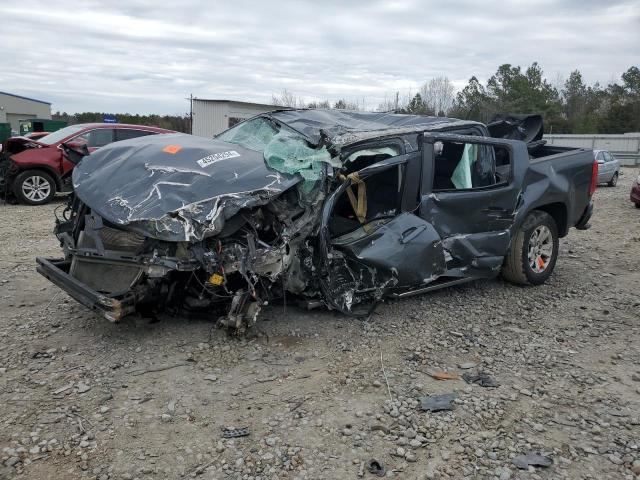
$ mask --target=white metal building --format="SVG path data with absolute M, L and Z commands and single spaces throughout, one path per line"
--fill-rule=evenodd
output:
M 10 123 L 12 128 L 15 132 L 19 132 L 19 121 L 34 118 L 47 119 L 51 119 L 51 103 L 22 96 L 0 91 L 0 123 Z
M 195 135 L 210 138 L 224 131 L 235 124 L 258 114 L 284 108 L 279 106 L 246 102 L 240 101 L 217 99 L 205 99 L 196 98 L 192 99 L 193 125 L 192 133 Z

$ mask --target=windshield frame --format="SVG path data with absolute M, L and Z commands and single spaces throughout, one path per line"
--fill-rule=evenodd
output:
M 87 127 L 83 125 L 71 125 L 51 133 L 39 139 L 34 141 L 48 146 L 52 146 L 61 143 L 70 137 L 74 137 L 83 132 Z

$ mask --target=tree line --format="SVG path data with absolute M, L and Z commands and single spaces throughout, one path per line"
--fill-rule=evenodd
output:
M 640 69 L 636 66 L 631 67 L 621 75 L 620 81 L 611 83 L 605 88 L 598 83 L 589 86 L 585 83 L 579 70 L 572 71 L 568 78 L 557 86 L 551 84 L 543 75 L 543 71 L 537 63 L 534 63 L 523 71 L 520 66 L 505 64 L 500 66 L 484 85 L 475 77 L 471 78 L 468 83 L 457 95 L 451 109 L 447 114 L 453 117 L 487 122 L 497 113 L 538 113 L 543 115 L 546 133 L 563 133 L 578 134 L 595 133 L 614 134 L 640 131 Z
M 597 83 L 587 86 L 579 70 L 572 71 L 566 80 L 559 79 L 553 84 L 545 77 L 539 64 L 535 62 L 525 69 L 507 64 L 502 64 L 484 85 L 474 75 L 462 90 L 457 92 L 447 76 L 438 76 L 424 83 L 415 94 L 401 95 L 399 91 L 387 98 L 378 106 L 377 111 L 382 111 L 424 115 L 445 116 L 488 123 L 497 113 L 531 113 L 540 114 L 544 117 L 545 133 L 623 133 L 640 131 L 640 69 L 634 65 L 621 75 L 621 79 L 604 87 Z M 365 109 L 361 105 L 341 99 L 332 104 L 328 100 L 306 103 L 304 99 L 284 90 L 282 94 L 273 96 L 273 104 L 296 108 L 328 108 L 358 110 Z
M 597 83 L 590 85 L 586 84 L 579 70 L 572 71 L 566 80 L 558 79 L 552 84 L 545 76 L 539 64 L 535 62 L 525 69 L 503 63 L 484 85 L 474 75 L 462 90 L 456 92 L 453 83 L 445 76 L 438 76 L 424 83 L 417 92 L 401 95 L 399 91 L 378 105 L 377 111 L 426 115 L 445 116 L 488 123 L 497 113 L 534 113 L 543 115 L 546 133 L 623 133 L 640 131 L 640 69 L 633 65 L 617 80 L 604 87 Z M 365 104 L 342 99 L 332 102 L 325 100 L 309 102 L 284 89 L 280 94 L 272 96 L 272 104 L 292 108 L 365 110 Z M 157 126 L 186 133 L 190 132 L 190 119 L 188 115 L 161 115 L 117 114 L 117 120 L 122 123 Z M 70 124 L 96 122 L 102 122 L 106 113 L 90 112 L 71 114 L 57 112 L 52 118 L 66 121 Z
M 115 114 L 116 119 L 120 123 L 132 124 L 137 125 L 153 126 L 185 133 L 190 133 L 190 120 L 189 115 L 143 115 L 126 113 L 124 114 Z M 52 119 L 66 121 L 69 125 L 83 123 L 102 123 L 106 116 L 113 116 L 114 114 L 99 112 L 87 112 L 71 114 L 59 111 L 52 115 Z

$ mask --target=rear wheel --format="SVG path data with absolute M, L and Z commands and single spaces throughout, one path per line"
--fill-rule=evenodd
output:
M 610 187 L 615 187 L 617 184 L 619 175 L 616 171 L 613 176 L 611 180 L 609 181 L 607 185 Z
M 21 173 L 15 177 L 13 184 L 13 190 L 17 199 L 22 203 L 33 205 L 41 205 L 50 202 L 56 193 L 56 184 L 52 177 L 46 172 L 35 170 L 29 170 Z
M 640 203 L 635 203 L 635 207 L 639 209 L 640 209 Z
M 552 273 L 556 263 L 559 245 L 557 226 L 553 218 L 545 212 L 539 211 L 533 211 L 528 216 L 512 241 L 502 269 L 502 276 L 509 281 L 517 284 L 528 285 L 539 285 L 545 282 Z

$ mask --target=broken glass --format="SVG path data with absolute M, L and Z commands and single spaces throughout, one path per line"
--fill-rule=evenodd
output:
M 322 178 L 324 170 L 323 163 L 331 164 L 331 156 L 325 146 L 319 149 L 311 148 L 306 141 L 296 134 L 285 129 L 281 129 L 264 148 L 264 158 L 268 166 L 282 173 L 293 174 L 299 174 L 303 177 L 304 181 L 301 187 L 303 193 L 309 193 L 313 188 L 318 180 Z
M 217 138 L 227 142 L 237 144 L 245 148 L 260 152 L 263 152 L 266 146 L 278 132 L 279 128 L 271 121 L 265 118 L 260 117 L 242 123 L 220 134 Z
M 265 117 L 258 117 L 238 125 L 221 134 L 217 138 L 224 141 L 237 144 L 252 150 L 263 152 L 265 162 L 271 168 L 279 172 L 287 174 L 300 174 L 304 180 L 300 188 L 303 195 L 311 192 L 315 186 L 317 181 L 322 178 L 324 170 L 324 163 L 340 166 L 339 162 L 332 162 L 331 153 L 324 147 L 317 149 L 311 147 L 307 141 L 296 132 L 284 126 L 278 125 Z

